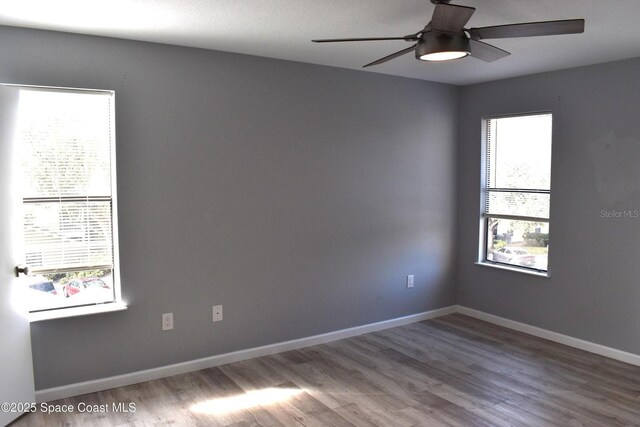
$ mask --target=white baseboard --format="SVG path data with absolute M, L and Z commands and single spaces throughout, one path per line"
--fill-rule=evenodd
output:
M 466 307 L 458 305 L 456 312 L 501 326 L 521 332 L 579 349 L 631 364 L 640 366 L 640 355 L 626 352 L 598 344 L 558 333 L 494 315 Z
M 454 313 L 458 310 L 456 306 L 442 308 L 403 317 L 350 328 L 313 336 L 233 352 L 166 366 L 110 377 L 36 391 L 36 399 L 38 403 L 91 393 L 171 376 L 263 356 L 325 343 L 376 331 L 405 325 Z

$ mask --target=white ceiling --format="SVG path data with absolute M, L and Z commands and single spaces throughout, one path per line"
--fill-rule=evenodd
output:
M 316 38 L 399 36 L 416 32 L 424 27 L 429 20 L 434 6 L 427 0 L 108 0 L 0 0 L 0 25 L 27 27 L 196 47 L 354 69 L 360 69 L 365 64 L 408 46 L 404 41 L 321 44 L 314 44 L 309 41 Z M 488 41 L 513 54 L 491 64 L 470 57 L 456 62 L 436 64 L 418 61 L 410 54 L 384 64 L 366 69 L 368 71 L 461 85 L 640 56 L 640 32 L 637 27 L 640 16 L 640 0 L 453 0 L 452 3 L 478 8 L 467 27 L 475 27 L 532 21 L 586 18 L 585 34 Z

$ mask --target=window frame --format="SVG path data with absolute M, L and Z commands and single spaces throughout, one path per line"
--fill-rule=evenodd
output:
M 113 301 L 58 307 L 29 311 L 28 317 L 31 322 L 53 319 L 125 310 L 129 307 L 122 299 L 120 272 L 119 236 L 118 219 L 117 168 L 116 154 L 117 150 L 116 143 L 116 118 L 115 111 L 116 95 L 115 90 L 65 87 L 38 85 L 0 83 L 0 85 L 12 87 L 19 89 L 26 89 L 42 91 L 77 93 L 93 93 L 106 94 L 110 96 L 109 111 L 110 118 L 109 123 L 110 166 L 111 206 L 112 250 L 112 277 L 114 296 Z M 21 210 L 24 201 L 21 196 Z
M 551 131 L 551 158 L 553 153 L 554 128 L 553 124 L 554 114 L 550 109 L 523 113 L 516 113 L 486 116 L 481 118 L 481 166 L 479 232 L 479 244 L 476 264 L 491 267 L 545 277 L 550 277 L 549 258 L 549 247 L 547 254 L 547 270 L 543 269 L 506 263 L 488 259 L 488 246 L 489 222 L 491 218 L 509 220 L 514 220 L 546 223 L 550 231 L 551 215 L 550 207 L 548 218 L 516 215 L 488 214 L 487 207 L 490 191 L 497 192 L 508 192 L 532 194 L 549 194 L 549 208 L 551 204 L 551 193 L 552 161 L 550 166 L 549 175 L 550 182 L 548 190 L 541 189 L 507 188 L 489 188 L 488 183 L 489 167 L 487 157 L 488 143 L 488 124 L 491 120 L 544 115 L 550 115 L 552 124 Z

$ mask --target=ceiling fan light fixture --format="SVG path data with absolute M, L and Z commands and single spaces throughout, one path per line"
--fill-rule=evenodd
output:
M 457 51 L 446 51 L 444 52 L 438 52 L 430 53 L 422 55 L 419 59 L 421 60 L 435 62 L 447 61 L 459 59 L 463 58 L 469 55 L 469 52 Z
M 423 34 L 416 47 L 415 54 L 417 59 L 425 61 L 438 62 L 449 61 L 463 58 L 470 55 L 469 39 L 464 32 L 452 35 L 438 33 L 430 31 Z

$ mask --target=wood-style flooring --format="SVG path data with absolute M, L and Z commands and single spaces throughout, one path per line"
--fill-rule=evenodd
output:
M 62 405 L 107 405 L 109 413 L 43 414 L 39 412 L 23 416 L 12 426 L 143 426 L 162 425 L 185 426 L 506 426 L 593 426 L 640 425 L 640 367 L 627 364 L 510 330 L 458 314 L 320 345 L 87 395 L 51 402 Z M 136 412 L 114 413 L 112 403 L 135 404 Z

